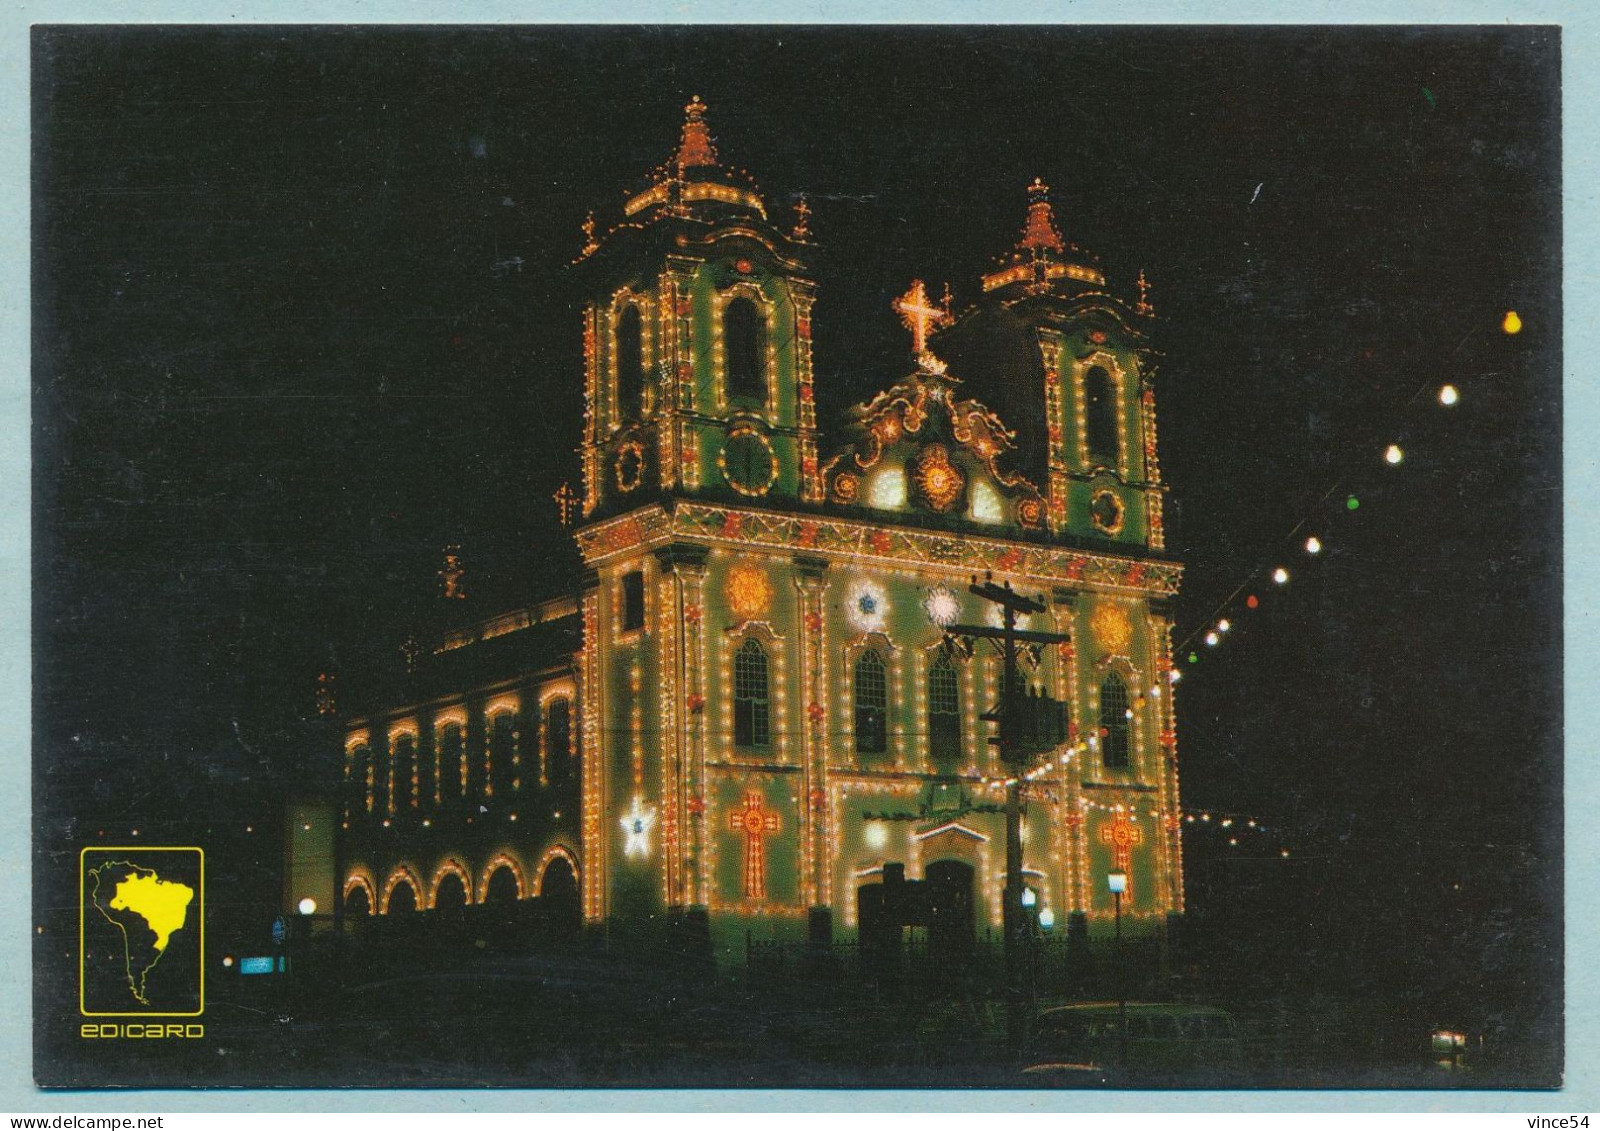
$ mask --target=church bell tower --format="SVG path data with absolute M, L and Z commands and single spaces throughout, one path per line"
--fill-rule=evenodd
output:
M 789 230 L 779 230 L 751 177 L 719 160 L 703 103 L 697 96 L 687 106 L 678 150 L 624 206 L 622 221 L 600 239 L 589 221 L 580 266 L 590 298 L 583 313 L 587 408 L 582 449 L 585 517 L 604 517 L 665 496 L 691 496 L 751 503 L 819 500 L 810 318 L 816 288 L 807 276 L 808 212 L 802 200 Z
M 1155 358 L 1145 332 L 1154 315 L 1143 271 L 1136 278 L 1137 299 L 1131 302 L 1111 288 L 1097 258 L 1063 238 L 1045 183 L 1036 177 L 1030 186 L 1023 230 L 1015 245 L 982 276 L 983 299 L 933 342 L 933 349 L 1017 427 L 1027 475 L 1046 489 L 1049 526 L 1055 534 L 1128 549 L 1164 550 L 1163 487 L 1158 463 L 1154 388 Z

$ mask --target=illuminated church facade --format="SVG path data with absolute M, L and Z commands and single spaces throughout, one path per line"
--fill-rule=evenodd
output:
M 590 929 L 625 935 L 695 918 L 724 954 L 753 939 L 849 939 L 860 929 L 860 892 L 900 864 L 975 933 L 1000 926 L 1005 863 L 1004 792 L 1008 775 L 1025 779 L 1024 878 L 1040 921 L 1110 932 L 1109 872 L 1127 872 L 1124 927 L 1149 932 L 1184 909 L 1170 609 L 1181 569 L 1164 550 L 1149 308 L 1141 273 L 1131 300 L 1110 289 L 1098 262 L 1063 239 L 1042 182 L 1030 186 L 1021 238 L 982 278 L 982 299 L 958 315 L 916 283 L 895 305 L 911 336 L 905 377 L 852 411 L 844 434 L 829 441 L 817 429 L 810 221 L 804 205 L 780 228 L 753 182 L 720 160 L 699 99 L 689 104 L 679 148 L 603 237 L 590 227 L 577 269 L 585 289 L 582 472 L 575 536 L 587 569 L 576 599 L 511 611 L 431 645 L 434 659 L 459 663 L 457 681 L 346 720 L 339 848 L 290 858 L 290 882 L 342 896 L 346 917 L 560 896 Z M 1045 605 L 1021 626 L 1066 638 L 1023 647 L 1027 691 L 1066 704 L 1066 740 L 1014 769 L 1001 764 L 994 740 L 1004 667 L 997 649 L 958 626 L 999 623 L 996 610 L 968 590 L 988 576 Z M 502 670 L 466 658 L 502 649 Z

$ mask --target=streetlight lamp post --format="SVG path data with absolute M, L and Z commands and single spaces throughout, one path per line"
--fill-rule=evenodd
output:
M 1119 868 L 1108 873 L 1108 887 L 1114 898 L 1115 916 L 1115 942 L 1114 959 L 1117 969 L 1116 977 L 1118 990 L 1120 1045 L 1122 1065 L 1126 1069 L 1128 1057 L 1128 1029 L 1125 973 L 1122 952 L 1121 903 L 1127 884 L 1127 873 Z

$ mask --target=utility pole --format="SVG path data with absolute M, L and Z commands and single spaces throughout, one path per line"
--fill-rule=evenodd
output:
M 1009 583 L 997 586 L 991 579 L 979 584 L 975 579 L 969 590 L 976 596 L 1001 606 L 1002 626 L 999 630 L 986 626 L 952 625 L 945 630 L 951 635 L 986 638 L 999 641 L 1004 663 L 1003 683 L 998 707 L 981 718 L 997 722 L 1000 759 L 1006 774 L 1006 876 L 1003 897 L 1003 931 L 1008 1037 L 1014 1049 L 1022 1045 L 1027 1029 L 1032 934 L 1023 900 L 1023 851 L 1021 832 L 1023 764 L 1029 752 L 1021 730 L 1023 703 L 1018 664 L 1018 642 L 1061 643 L 1071 638 L 1063 634 L 1036 632 L 1016 628 L 1017 614 L 1044 613 L 1044 604 L 1013 591 Z

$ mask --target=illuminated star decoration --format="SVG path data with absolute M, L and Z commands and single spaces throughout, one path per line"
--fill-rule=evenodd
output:
M 929 590 L 923 601 L 924 608 L 931 623 L 940 627 L 946 627 L 956 622 L 960 614 L 960 605 L 956 594 L 945 585 L 941 584 Z
M 871 581 L 862 581 L 851 593 L 847 610 L 847 616 L 853 626 L 863 632 L 883 631 L 886 625 L 888 606 L 887 596 L 881 586 Z
M 650 855 L 649 834 L 655 820 L 654 811 L 644 806 L 640 798 L 635 796 L 632 801 L 631 811 L 619 821 L 626 835 L 624 847 L 624 854 L 629 857 L 644 857 Z

